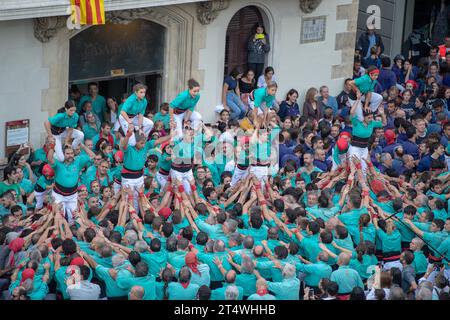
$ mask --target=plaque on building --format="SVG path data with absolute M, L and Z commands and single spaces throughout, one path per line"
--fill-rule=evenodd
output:
M 301 44 L 308 43 L 316 42 L 325 41 L 326 29 L 326 16 L 320 16 L 316 17 L 306 17 L 302 18 L 301 29 L 301 37 L 300 42 Z

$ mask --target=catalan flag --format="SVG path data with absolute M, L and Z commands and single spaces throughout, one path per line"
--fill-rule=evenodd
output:
M 96 25 L 105 24 L 105 19 L 104 0 L 71 0 L 72 10 L 72 22 L 77 23 L 79 22 L 80 25 Z

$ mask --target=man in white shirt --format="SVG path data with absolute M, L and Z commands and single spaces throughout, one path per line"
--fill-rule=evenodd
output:
M 67 288 L 67 292 L 71 300 L 98 300 L 100 296 L 101 290 L 99 285 L 91 283 L 88 279 L 91 271 L 89 267 L 84 265 L 79 267 L 80 277 L 81 275 L 81 280 L 71 284 L 68 284 Z

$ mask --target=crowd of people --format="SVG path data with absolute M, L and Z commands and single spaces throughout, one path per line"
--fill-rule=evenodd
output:
M 450 221 L 449 208 L 450 122 L 450 38 L 416 63 L 399 55 L 393 61 L 383 53 L 381 38 L 370 29 L 359 39 L 355 57 L 354 77 L 345 80 L 343 91 L 336 97 L 331 96 L 327 86 L 307 89 L 302 108 L 298 105 L 299 91 L 291 89 L 282 101 L 277 100 L 278 82 L 273 67 L 263 70 L 259 59 L 254 58 L 248 71 L 233 70 L 224 80 L 222 103 L 217 109 L 217 123 L 205 123 L 196 108 L 200 95 L 200 84 L 191 78 L 187 88 L 155 114 L 149 113 L 145 85 L 139 83 L 120 102 L 100 96 L 97 83 L 90 83 L 88 95 L 73 89 L 66 104 L 43 124 L 47 137 L 42 147 L 23 146 L 11 156 L 0 186 L 0 281 L 1 299 L 24 300 L 98 300 L 433 300 L 448 300 L 450 273 Z M 263 54 L 269 50 L 261 27 L 249 43 Z

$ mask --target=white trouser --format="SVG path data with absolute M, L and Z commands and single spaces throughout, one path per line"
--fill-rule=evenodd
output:
M 114 195 L 115 194 L 119 193 L 122 187 L 122 185 L 114 181 L 113 186 Z
M 361 165 L 364 176 L 367 169 L 367 164 L 364 159 L 367 159 L 369 154 L 368 152 L 368 148 L 361 148 L 354 146 L 350 145 L 348 151 L 348 159 L 351 160 L 354 154 L 361 162 Z
M 36 203 L 36 209 L 38 209 L 38 210 L 43 208 L 43 204 L 46 196 L 49 194 L 50 190 L 45 190 L 47 191 L 41 192 L 34 191 Z
M 249 171 L 250 173 L 255 175 L 256 177 L 261 183 L 262 190 L 264 190 L 265 184 L 267 181 L 269 174 L 270 176 L 271 170 L 269 166 L 250 166 L 250 170 Z
M 334 148 L 332 152 L 332 158 L 331 156 L 332 162 L 332 170 L 335 170 L 341 165 L 348 161 L 348 153 L 339 154 L 338 156 L 337 156 L 340 162 L 340 164 L 337 163 L 336 164 L 334 155 L 335 153 Z
M 143 123 L 142 121 L 143 129 L 144 133 L 146 137 L 147 138 L 152 129 L 154 124 L 153 124 L 152 120 L 149 119 L 145 117 L 143 117 Z M 128 123 L 122 115 L 120 115 L 119 118 L 120 125 L 125 135 L 127 134 L 129 125 Z M 136 144 L 135 134 L 133 132 L 133 135 L 129 138 L 128 145 L 133 146 L 137 145 Z M 139 116 L 134 116 L 136 117 L 132 118 L 132 123 L 135 127 L 137 130 L 139 125 L 138 122 Z
M 233 187 L 234 186 L 241 180 L 246 178 L 248 176 L 249 172 L 249 168 L 245 169 L 247 170 L 242 170 L 240 169 L 236 166 L 234 170 L 234 171 L 230 185 Z
M 66 136 L 67 138 L 67 128 L 64 132 L 58 135 L 54 135 L 55 139 L 55 157 L 58 161 L 63 162 L 64 160 L 64 153 L 63 146 L 65 142 Z M 72 144 L 72 148 L 77 148 L 84 140 L 84 134 L 83 132 L 76 129 L 73 129 L 72 136 L 73 140 Z
M 169 175 L 164 175 L 162 174 L 158 171 L 156 175 L 156 179 L 160 187 L 160 190 L 163 190 L 168 181 Z
M 372 92 L 371 99 L 369 105 L 370 108 L 372 112 L 375 112 L 383 101 L 383 97 L 379 94 L 374 92 Z M 361 101 L 360 101 L 356 110 L 356 114 L 359 120 L 362 121 L 364 120 L 362 106 L 365 101 L 365 95 L 361 96 Z M 350 108 L 352 107 L 355 102 L 355 100 L 349 99 L 348 102 L 350 104 Z
M 126 178 L 122 177 L 122 187 L 126 188 L 127 187 L 131 188 L 134 192 L 133 193 L 133 204 L 135 209 L 138 214 L 139 212 L 139 207 L 138 203 L 139 195 L 139 190 L 144 184 L 144 178 L 142 175 L 141 177 L 134 179 Z
M 76 210 L 77 208 L 78 202 L 77 204 L 78 198 L 78 193 L 68 196 L 64 196 L 59 194 L 54 191 L 52 191 L 52 196 L 57 204 L 61 203 L 63 206 L 67 219 L 67 220 L 70 224 L 73 221 L 73 217 L 72 212 Z
M 193 180 L 193 174 L 192 170 L 190 170 L 186 172 L 180 172 L 173 169 L 171 169 L 170 173 L 172 180 L 173 181 L 178 180 L 183 184 L 185 192 L 188 194 L 192 193 L 191 192 L 190 182 Z
M 255 100 L 251 100 L 249 96 L 248 101 L 248 105 L 250 110 L 253 110 L 255 108 L 254 101 Z M 265 109 L 265 103 L 263 103 L 263 105 L 258 108 L 256 109 L 258 109 L 258 113 L 257 113 L 258 115 L 263 114 L 263 110 L 262 107 L 264 106 Z
M 401 272 L 403 270 L 403 266 L 400 261 L 401 260 L 396 260 L 394 261 L 384 262 L 383 266 L 383 270 L 385 270 L 387 271 L 394 267 L 398 268 Z
M 183 113 L 179 114 L 174 114 L 174 120 L 176 124 L 176 130 L 178 138 L 183 136 L 183 122 L 185 114 L 186 113 Z M 196 130 L 200 124 L 202 120 L 202 118 L 201 114 L 195 111 L 194 110 L 191 114 L 189 121 L 190 120 L 191 121 L 193 129 Z

